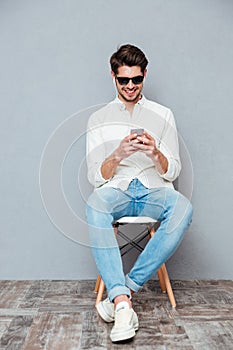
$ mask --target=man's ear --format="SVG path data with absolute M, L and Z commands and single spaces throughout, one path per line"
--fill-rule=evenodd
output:
M 115 78 L 115 74 L 111 69 L 111 75 L 114 80 Z
M 144 72 L 144 77 L 146 77 L 147 73 L 147 69 L 145 69 Z

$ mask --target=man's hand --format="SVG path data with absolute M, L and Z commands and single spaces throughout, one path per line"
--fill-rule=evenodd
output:
M 135 133 L 127 136 L 120 142 L 119 147 L 102 163 L 101 170 L 102 177 L 106 179 L 106 180 L 111 178 L 114 174 L 118 165 L 119 165 L 122 160 L 128 157 L 139 150 L 138 148 L 135 148 L 135 145 L 140 142 L 137 139 L 137 134 Z
M 113 154 L 116 158 L 117 159 L 120 161 L 128 157 L 139 150 L 137 147 L 134 147 L 140 142 L 137 138 L 137 134 L 135 133 L 127 136 L 121 141 L 119 146 L 115 151 Z
M 134 144 L 134 148 L 135 148 L 146 154 L 149 158 L 151 158 L 160 174 L 163 174 L 167 172 L 168 168 L 168 161 L 166 157 L 160 152 L 156 146 L 156 142 L 154 138 L 146 132 L 144 131 L 143 135 L 137 136 L 137 140 L 140 142 Z

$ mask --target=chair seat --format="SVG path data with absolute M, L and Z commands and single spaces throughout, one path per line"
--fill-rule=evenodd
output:
M 127 224 L 131 223 L 140 224 L 145 224 L 154 223 L 158 222 L 158 221 L 150 217 L 144 216 L 135 216 L 137 217 L 131 216 L 125 216 L 115 221 L 114 224 L 118 223 L 119 224 Z

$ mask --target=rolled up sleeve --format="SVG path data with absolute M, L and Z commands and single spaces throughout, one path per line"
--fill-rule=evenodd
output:
M 166 120 L 163 132 L 161 139 L 159 148 L 160 150 L 168 160 L 168 168 L 167 172 L 163 174 L 159 174 L 162 178 L 170 182 L 172 182 L 179 176 L 181 169 L 181 163 L 179 153 L 179 147 L 178 136 L 175 122 L 173 114 L 169 109 L 166 118 Z
M 101 171 L 101 167 L 103 162 L 105 158 L 105 150 L 104 143 L 101 132 L 101 127 L 95 122 L 91 116 L 88 123 L 86 137 L 86 153 L 87 173 L 88 181 L 95 187 L 99 187 L 108 181 L 102 177 Z

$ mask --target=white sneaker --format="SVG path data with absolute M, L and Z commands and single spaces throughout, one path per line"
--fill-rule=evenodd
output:
M 108 323 L 113 322 L 115 318 L 114 303 L 113 303 L 108 299 L 110 298 L 106 298 L 106 299 L 98 303 L 96 306 L 98 313 L 103 320 Z
M 96 310 L 97 308 L 98 313 L 103 320 L 108 323 L 114 322 L 115 318 L 115 312 L 114 303 L 109 300 L 109 298 L 106 298 L 106 299 L 100 302 L 96 305 Z M 139 325 L 138 318 L 136 312 L 134 312 L 133 317 L 133 322 L 135 331 L 139 330 L 138 329 L 138 323 Z
M 132 308 L 124 308 L 116 312 L 115 310 L 115 322 L 111 332 L 110 335 L 112 342 L 115 342 L 129 339 L 134 337 L 135 335 L 135 331 L 138 330 L 138 326 L 139 326 L 137 314 L 135 312 Z

